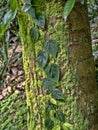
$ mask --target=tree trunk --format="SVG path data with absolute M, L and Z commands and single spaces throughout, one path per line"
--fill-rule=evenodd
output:
M 93 130 L 97 130 L 98 128 L 98 89 L 96 85 L 96 79 L 94 62 L 92 54 L 91 41 L 90 27 L 88 19 L 87 5 L 81 5 L 81 4 L 77 2 L 75 6 L 68 19 L 68 23 L 69 27 L 68 32 L 68 50 L 69 60 L 72 67 L 74 69 L 77 76 L 79 85 L 75 87 L 75 94 L 77 98 L 78 104 L 78 108 L 81 113 L 84 117 L 84 125 L 86 121 L 88 121 L 88 125 L 86 129 Z
M 66 119 L 66 121 L 73 125 L 75 130 L 98 130 L 98 91 L 96 86 L 95 73 L 94 63 L 92 55 L 91 43 L 89 23 L 88 21 L 86 4 L 82 5 L 77 2 L 68 19 L 66 24 L 63 18 L 63 10 L 65 2 L 58 0 L 50 0 L 45 2 L 45 10 L 43 13 L 46 18 L 46 22 L 45 29 L 39 29 L 40 37 L 36 43 L 30 36 L 30 29 L 35 26 L 34 23 L 29 15 L 21 10 L 21 3 L 22 2 L 18 1 L 18 12 L 19 28 L 21 39 L 22 44 L 23 60 L 24 67 L 26 79 L 26 88 L 25 86 L 27 100 L 28 114 L 28 121 L 27 119 L 28 126 L 28 130 L 48 130 L 45 124 L 45 120 L 48 118 L 46 113 L 46 109 L 47 102 L 51 99 L 51 95 L 46 95 L 43 89 L 41 80 L 42 81 L 45 76 L 44 72 L 40 68 L 37 62 L 36 63 L 36 58 L 38 51 L 42 49 L 45 42 L 51 39 L 55 40 L 57 43 L 59 48 L 57 57 L 55 60 L 51 59 L 48 63 L 55 63 L 59 65 L 60 69 L 60 84 L 55 88 L 59 88 L 65 96 L 64 102 L 56 101 L 57 105 L 56 110 L 62 110 Z M 55 130 L 57 129 L 63 128 L 63 123 L 54 118 L 55 111 L 51 111 L 49 115 L 53 121 L 55 127 L 49 129 Z

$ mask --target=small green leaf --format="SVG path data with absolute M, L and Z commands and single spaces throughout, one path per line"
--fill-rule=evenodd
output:
M 57 48 L 57 43 L 53 40 L 52 39 L 50 40 L 47 42 L 46 41 L 45 47 L 46 51 L 50 54 L 55 58 L 57 54 L 58 46 Z
M 66 130 L 66 129 L 70 130 L 74 130 L 73 126 L 71 125 L 73 124 L 65 123 L 63 125 L 63 129 Z
M 43 68 L 44 68 L 47 63 L 48 59 L 48 55 L 47 52 L 41 51 L 40 50 L 37 56 L 37 59 L 40 67 Z
M 52 97 L 57 100 L 64 100 L 64 96 L 60 90 L 59 89 L 55 89 L 52 93 Z
M 53 85 L 54 85 L 53 81 L 52 81 L 49 79 L 45 78 L 43 81 L 43 85 L 44 89 L 48 91 L 49 93 L 53 91 L 54 87 Z
M 37 19 L 35 19 L 35 24 L 42 28 L 44 28 L 45 24 L 45 17 L 43 15 L 39 15 Z
M 50 111 L 54 109 L 53 105 L 50 104 L 50 101 L 46 107 L 46 114 L 49 114 Z
M 4 16 L 3 20 L 4 24 L 8 24 L 15 18 L 17 11 L 17 10 L 14 11 L 10 9 Z
M 31 28 L 30 30 L 30 34 L 32 38 L 36 41 L 37 41 L 39 37 L 39 33 L 37 29 L 35 28 Z
M 54 126 L 54 122 L 49 118 L 48 117 L 45 121 L 45 127 L 49 130 L 51 130 Z
M 65 117 L 62 111 L 58 110 L 57 110 L 55 114 L 55 118 L 59 120 L 64 123 L 65 121 Z
M 75 4 L 75 0 L 67 0 L 66 4 L 65 2 L 64 13 L 64 19 L 66 20 L 68 16 L 72 10 Z
M 4 34 L 6 30 L 6 28 L 7 30 L 10 25 L 11 21 L 15 18 L 17 13 L 17 9 L 13 11 L 11 8 L 7 13 L 6 12 L 3 18 L 3 23 L 0 27 L 0 34 L 3 35 L 4 35 Z
M 45 71 L 47 75 L 48 78 L 55 82 L 58 82 L 59 80 L 60 73 L 58 65 L 54 64 L 52 64 L 48 66 L 47 67 Z
M 30 5 L 29 4 L 25 4 L 25 6 L 23 8 L 24 11 L 28 13 L 31 17 L 35 19 L 36 18 L 35 13 L 35 8 L 34 8 Z
M 0 35 L 3 36 L 4 36 L 7 28 L 6 24 L 4 24 L 0 26 Z
M 27 11 L 31 17 L 35 19 L 36 18 L 35 13 L 35 9 L 32 7 Z

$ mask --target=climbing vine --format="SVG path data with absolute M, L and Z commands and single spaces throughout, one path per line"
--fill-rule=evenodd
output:
M 72 125 L 68 123 L 64 123 L 66 122 L 65 115 L 62 110 L 62 109 L 58 103 L 58 102 L 60 103 L 64 102 L 65 98 L 61 88 L 59 87 L 60 83 L 60 67 L 56 64 L 56 60 L 58 53 L 58 48 L 59 50 L 57 43 L 53 38 L 49 38 L 49 39 L 45 41 L 46 42 L 42 45 L 43 47 L 43 49 L 38 51 L 37 56 L 36 54 L 36 59 L 39 65 L 41 71 L 43 71 L 45 76 L 44 75 L 44 79 L 42 81 L 42 88 L 44 92 L 43 96 L 42 96 L 39 94 L 38 98 L 42 97 L 42 102 L 45 102 L 45 108 L 42 107 L 43 114 L 45 119 L 44 120 L 45 129 L 50 130 L 50 129 L 57 130 L 61 129 L 61 128 L 65 130 L 66 129 L 72 129 Z M 29 14 L 33 19 L 34 23 L 34 25 L 30 30 L 30 35 L 33 42 L 37 42 L 39 40 L 40 34 L 40 29 L 45 29 L 45 25 L 46 21 L 45 20 L 45 16 L 41 14 L 41 12 L 39 8 L 42 7 L 42 0 L 39 5 L 37 5 L 38 1 L 37 2 L 31 1 L 27 1 L 25 0 L 25 4 L 23 8 L 23 10 Z M 38 124 L 36 127 L 36 129 L 40 127 Z M 37 104 L 44 105 L 41 102 Z M 37 88 L 38 90 L 39 92 L 39 88 Z

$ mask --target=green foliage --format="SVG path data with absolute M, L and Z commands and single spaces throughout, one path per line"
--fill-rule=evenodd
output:
M 54 114 L 54 113 L 56 109 L 60 109 L 58 105 L 57 104 L 58 99 L 59 101 L 59 102 L 65 99 L 64 98 L 62 92 L 62 91 L 55 89 L 58 83 L 59 83 L 60 71 L 59 67 L 55 62 L 56 57 L 57 55 L 58 49 L 56 41 L 53 40 L 55 39 L 51 39 L 43 44 L 43 49 L 38 52 L 35 58 L 36 58 L 35 61 L 37 60 L 38 62 L 38 64 L 41 70 L 45 72 L 45 76 L 43 82 L 42 81 L 42 86 L 44 90 L 43 90 L 45 93 L 45 97 L 43 94 L 42 99 L 43 100 L 44 100 L 46 105 L 45 110 L 42 110 L 43 106 L 39 105 L 37 109 L 37 116 L 34 116 L 35 120 L 37 120 L 38 118 L 38 122 L 42 122 L 42 120 L 37 117 L 41 115 L 39 114 L 43 114 L 42 117 L 44 116 L 44 120 L 45 126 L 47 130 L 53 129 L 55 124 L 55 121 L 58 120 L 61 122 L 64 122 L 61 120 L 65 119 L 63 117 L 63 113 L 58 111 L 56 114 L 56 118 Z M 25 7 L 22 9 L 26 12 L 33 18 L 34 26 L 36 28 L 31 28 L 30 31 L 30 36 L 32 40 L 33 42 L 34 40 L 35 50 L 35 54 L 36 52 L 36 46 L 38 39 L 39 41 L 40 36 L 38 30 L 39 28 L 39 32 L 42 29 L 44 29 L 45 23 L 45 16 L 44 16 L 40 13 L 41 14 L 36 13 L 36 6 L 34 5 L 36 2 L 33 3 L 33 0 L 31 5 L 30 0 L 29 3 L 25 3 Z M 35 9 L 35 13 L 33 10 L 33 17 L 32 16 L 29 11 L 31 7 Z M 39 126 L 35 124 L 36 129 L 39 128 L 41 128 L 41 124 L 39 124 Z M 35 99 L 36 103 L 41 104 L 41 102 Z M 40 98 L 38 97 L 42 95 L 37 95 L 37 98 Z M 39 112 L 40 110 L 44 113 Z M 36 112 L 36 110 L 33 111 L 35 111 L 34 115 Z M 52 58 L 52 63 L 51 61 Z M 38 87 L 37 89 L 39 89 Z M 35 79 L 36 81 L 36 78 Z
M 45 90 L 49 93 L 51 93 L 54 89 L 54 82 L 52 80 L 45 78 L 43 81 L 43 86 Z
M 27 12 L 34 20 L 36 18 L 35 13 L 35 8 L 34 8 L 30 5 L 29 4 L 25 4 L 25 6 L 23 8 L 24 11 Z
M 13 2 L 11 1 L 13 0 L 9 1 L 10 7 L 10 8 L 5 14 L 3 18 L 3 22 L 0 28 L 1 32 L 0 30 L 0 35 L 3 37 L 4 36 L 6 31 L 9 27 L 12 20 L 16 17 L 17 11 L 17 6 L 16 2 L 17 4 L 16 0 Z
M 4 62 L 7 62 L 8 58 L 8 44 L 9 38 L 7 38 L 5 37 L 9 35 L 6 35 L 7 30 L 10 28 L 10 25 L 13 20 L 14 19 L 15 19 L 17 12 L 17 7 L 16 0 L 14 2 L 11 0 L 8 2 L 8 5 L 10 5 L 10 9 L 9 6 L 7 7 L 8 9 L 5 13 L 3 17 L 2 18 L 2 22 L 0 28 L 0 37 L 3 44 L 3 54 L 2 52 L 3 56 L 2 56 L 4 60 Z
M 38 15 L 36 20 L 35 18 L 35 24 L 42 28 L 44 28 L 45 24 L 45 17 L 43 15 L 39 15 Z
M 45 46 L 45 50 L 55 58 L 56 58 L 58 48 L 57 45 L 56 41 L 55 41 L 51 39 L 52 40 L 48 40 L 50 41 L 46 42 Z
M 18 30 L 16 26 L 17 18 L 16 19 L 17 11 L 17 0 L 14 0 L 14 3 L 13 0 L 3 0 L 1 1 L 0 2 L 0 8 L 1 6 L 0 13 L 0 21 L 1 19 L 0 24 L 0 40 L 1 44 L 0 49 L 0 62 L 2 63 L 0 67 L 0 87 L 3 86 L 2 84 L 4 80 L 3 78 L 3 74 L 6 73 L 8 65 L 8 64 L 10 61 L 10 59 L 8 55 L 9 43 L 11 39 L 13 34 L 14 34 L 15 37 L 17 37 L 16 35 L 19 33 L 15 32 Z M 14 27 L 13 24 L 13 20 L 14 22 Z M 14 20 L 15 18 L 15 22 Z M 13 29 L 12 27 L 13 25 Z
M 51 61 L 48 56 L 48 54 L 51 55 L 55 63 L 54 57 L 55 58 L 56 58 L 58 49 L 56 41 L 50 39 L 49 41 L 45 43 L 44 48 L 44 50 L 40 51 L 39 52 L 37 56 L 38 63 L 41 69 L 43 68 L 43 69 L 46 73 L 47 79 L 46 77 L 43 81 L 43 87 L 45 91 L 48 90 L 48 93 L 45 94 L 51 94 L 51 99 L 49 99 L 46 105 L 47 105 L 46 111 L 48 112 L 49 116 L 49 117 L 45 119 L 45 127 L 49 130 L 53 128 L 53 129 L 58 130 L 61 128 L 64 130 L 73 130 L 72 125 L 68 123 L 65 123 L 65 116 L 62 111 L 62 109 L 58 106 L 57 102 L 64 101 L 64 96 L 62 92 L 62 90 L 56 88 L 56 84 L 54 83 L 58 83 L 60 79 L 60 70 L 58 65 L 54 63 L 51 63 Z M 39 29 L 39 27 L 43 29 L 44 29 L 45 23 L 45 17 L 42 15 L 36 15 L 36 11 L 35 9 L 36 3 L 37 2 L 33 3 L 33 0 L 25 0 L 26 3 L 23 9 L 26 12 L 34 19 L 35 23 L 35 26 L 36 24 Z M 16 2 L 12 0 L 11 0 L 12 4 L 11 5 L 12 10 L 10 10 L 5 14 L 4 19 L 4 25 L 1 27 L 3 34 L 5 33 L 6 25 L 8 25 L 7 27 L 8 27 L 11 21 L 15 18 L 17 12 L 16 7 Z M 9 119 L 4 122 L 6 123 L 4 124 L 9 124 L 8 129 L 24 129 L 24 127 L 22 123 L 21 122 L 23 118 L 22 116 L 18 122 L 14 122 L 18 125 L 14 125 L 14 126 L 9 122 L 13 122 L 13 117 L 10 117 Z M 68 0 L 66 4 L 65 3 L 64 14 L 65 21 L 72 10 L 74 6 L 75 2 L 75 0 Z M 31 28 L 30 33 L 31 38 L 34 39 L 35 43 L 39 38 L 39 33 L 37 29 L 35 28 Z M 63 123 L 63 127 L 59 125 L 55 126 L 54 126 L 56 119 L 60 121 L 60 123 Z M 23 115 L 23 109 L 19 111 L 20 112 L 15 115 L 19 117 L 22 112 Z M 79 0 L 83 5 L 84 1 L 84 0 Z M 3 128 L 6 129 L 6 125 L 4 125 L 2 129 L 3 130 Z M 21 103 L 17 101 L 19 105 Z M 5 105 L 8 106 L 9 104 L 9 103 Z M 4 107 L 2 110 L 3 110 L 6 108 Z M 52 114 L 52 115 L 50 114 L 51 112 Z M 49 63 L 48 61 L 49 58 Z M 35 3 L 35 7 L 34 5 Z M 17 104 L 16 105 L 17 107 Z
M 47 67 L 45 70 L 47 77 L 53 81 L 54 82 L 58 82 L 59 80 L 59 78 L 60 74 L 58 65 L 54 64 L 51 64 L 48 66 Z
M 40 67 L 43 68 L 44 68 L 47 63 L 48 59 L 48 55 L 47 52 L 43 51 L 39 51 L 38 55 L 37 56 L 37 60 L 39 64 Z
M 57 110 L 55 114 L 55 118 L 56 118 L 62 122 L 64 123 L 65 121 L 65 116 L 62 111 L 58 110 Z
M 6 26 L 10 24 L 13 19 L 15 18 L 17 11 L 15 10 L 16 11 L 10 10 L 4 15 L 3 22 L 4 22 L 4 26 L 5 24 Z
M 31 15 L 32 18 L 35 18 L 35 9 L 32 7 L 30 7 L 27 11 L 29 15 Z
M 14 93 L 5 97 L 4 98 L 1 102 L 0 100 L 0 130 L 20 130 L 20 129 L 22 130 L 27 129 L 27 121 L 26 116 L 27 118 L 27 112 L 26 103 L 25 99 L 22 99 L 20 94 Z
M 24 5 L 23 10 L 29 14 L 33 19 L 36 25 L 42 28 L 44 28 L 45 24 L 45 17 L 41 14 L 37 14 L 35 10 L 37 6 L 40 6 L 35 4 L 36 2 L 32 0 L 33 1 L 29 0 L 30 1 L 25 0 L 25 7 Z M 42 3 L 40 0 L 39 4 L 41 2 Z
M 72 10 L 75 4 L 75 0 L 67 0 L 66 4 L 65 2 L 64 13 L 64 19 L 66 20 L 68 16 Z
M 46 76 L 48 78 L 44 78 L 42 85 L 46 93 L 46 94 L 51 96 L 51 98 L 49 98 L 47 103 L 46 106 L 46 111 L 45 126 L 47 129 L 48 130 L 52 130 L 50 129 L 56 130 L 60 130 L 61 126 L 60 125 L 56 125 L 55 127 L 55 124 L 56 120 L 57 120 L 62 123 L 65 123 L 65 116 L 62 111 L 63 110 L 58 110 L 60 109 L 57 102 L 59 101 L 60 102 L 64 102 L 64 95 L 63 95 L 61 90 L 57 89 L 56 86 L 58 84 L 60 77 L 60 70 L 58 65 L 54 63 L 51 63 L 51 55 L 54 60 L 54 58 L 56 59 L 58 49 L 56 41 L 55 41 L 51 39 L 45 43 L 44 46 L 43 50 L 46 50 L 44 51 L 40 51 L 39 50 L 38 55 L 37 57 L 40 68 L 43 68 L 44 72 L 45 70 Z M 47 54 L 48 53 L 50 57 L 48 59 Z
M 30 32 L 31 38 L 35 40 L 36 41 L 37 41 L 39 37 L 39 33 L 37 29 L 35 28 L 31 28 Z
M 57 100 L 60 100 L 64 101 L 64 97 L 62 93 L 59 89 L 54 89 L 54 91 L 52 93 L 52 97 Z
M 54 122 L 49 118 L 48 117 L 45 121 L 45 125 L 47 129 L 47 130 L 51 130 L 54 126 Z
M 14 12 L 17 8 L 17 0 L 12 1 L 14 0 L 10 0 L 10 7 Z
M 54 130 L 58 128 L 59 130 L 61 127 L 60 125 L 55 127 L 55 124 L 56 120 L 57 120 L 63 123 L 65 122 L 65 116 L 62 111 L 63 110 L 58 110 L 60 109 L 57 103 L 58 101 L 60 102 L 64 101 L 64 95 L 63 95 L 61 90 L 57 89 L 56 87 L 59 82 L 60 78 L 60 70 L 58 65 L 54 63 L 51 63 L 51 58 L 54 59 L 54 58 L 56 59 L 57 54 L 58 50 L 57 43 L 52 39 L 48 40 L 50 41 L 45 42 L 43 50 L 38 52 L 37 59 L 39 65 L 42 70 L 43 67 L 43 72 L 44 70 L 46 74 L 46 78 L 43 79 L 42 85 L 46 93 L 46 95 L 50 95 L 52 97 L 50 98 L 49 98 L 47 103 L 46 104 L 46 113 L 45 122 L 45 126 L 47 129 L 48 130 L 54 129 Z M 31 38 L 34 38 L 34 34 L 32 35 L 33 37 Z

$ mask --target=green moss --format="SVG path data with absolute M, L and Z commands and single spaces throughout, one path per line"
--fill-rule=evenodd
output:
M 63 93 L 64 93 L 65 97 L 65 102 L 63 103 L 58 103 L 62 109 L 63 112 L 65 113 L 66 121 L 71 123 L 74 124 L 74 129 L 77 130 L 87 130 L 88 125 L 87 121 L 85 124 L 84 122 L 84 118 L 82 114 L 79 110 L 78 108 L 78 104 L 77 99 L 74 94 L 75 90 L 75 87 L 78 86 L 78 79 L 76 75 L 76 73 L 71 66 L 68 61 L 69 57 L 68 56 L 68 43 L 66 39 L 66 28 L 62 18 L 63 14 L 62 13 L 62 7 L 61 3 L 57 2 L 54 6 L 51 2 L 51 4 L 47 10 L 49 11 L 48 20 L 49 18 L 48 30 L 47 34 L 48 33 L 50 38 L 55 40 L 56 41 L 57 41 L 59 49 L 57 58 L 55 62 L 60 66 L 61 71 L 61 75 L 63 75 L 63 76 L 60 83 L 61 88 Z M 54 23 L 53 21 L 54 18 Z
M 33 6 L 34 6 L 36 10 L 36 14 L 41 14 L 45 8 L 45 1 L 47 0 L 34 0 L 33 2 Z
M 4 130 L 8 129 L 9 130 L 14 130 L 12 129 L 16 130 L 20 129 L 22 130 L 27 129 L 27 120 L 26 115 L 27 117 L 27 111 L 25 99 L 23 99 L 22 100 L 21 95 L 20 93 L 16 93 L 14 92 L 13 94 L 5 96 L 3 100 L 1 101 L 0 102 L 0 130 Z

